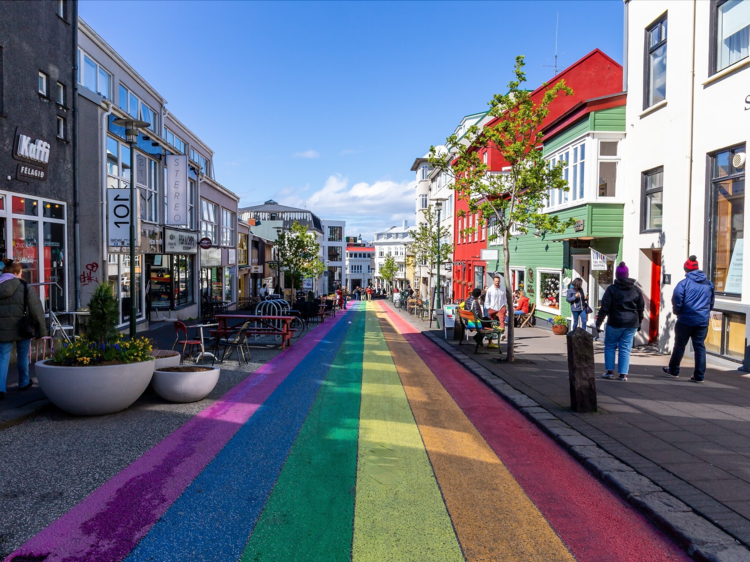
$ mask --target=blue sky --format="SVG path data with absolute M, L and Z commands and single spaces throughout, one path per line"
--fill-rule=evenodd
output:
M 562 69 L 597 47 L 622 63 L 623 1 L 379 2 L 106 1 L 80 0 L 80 15 L 168 100 L 168 108 L 214 150 L 217 179 L 242 197 L 241 205 L 256 204 L 272 198 L 282 203 L 307 207 L 324 218 L 348 220 L 347 233 L 370 238 L 373 232 L 408 219 L 413 225 L 414 209 L 412 161 L 428 151 L 431 144 L 441 144 L 465 115 L 485 110 L 493 94 L 506 90 L 516 54 L 526 55 L 528 86 L 535 87 L 552 76 L 555 44 L 555 19 L 559 10 L 559 65 Z M 132 36 L 124 22 L 130 22 L 144 33 Z

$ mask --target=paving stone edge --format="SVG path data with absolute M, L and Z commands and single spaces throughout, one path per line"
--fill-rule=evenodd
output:
M 514 406 L 568 451 L 592 473 L 647 517 L 681 546 L 692 558 L 701 562 L 731 562 L 750 561 L 750 551 L 729 534 L 695 512 L 687 505 L 601 448 L 597 444 L 568 425 L 528 396 L 495 375 L 465 354 L 431 333 L 422 332 L 458 362 L 479 378 L 494 391 Z
M 18 408 L 15 408 L 7 410 L 0 415 L 0 431 L 4 430 L 25 420 L 45 410 L 51 406 L 51 402 L 45 398 L 30 403 Z

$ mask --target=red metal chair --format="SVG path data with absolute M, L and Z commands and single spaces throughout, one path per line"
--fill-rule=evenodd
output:
M 176 335 L 176 339 L 173 345 L 172 350 L 179 344 L 183 344 L 183 350 L 181 354 L 181 363 L 184 362 L 186 349 L 189 347 L 189 353 L 192 354 L 193 348 L 195 346 L 201 347 L 201 341 L 197 339 L 188 339 L 188 334 L 186 325 L 183 323 L 178 321 L 174 323 Z M 180 340 L 180 332 L 184 333 L 184 339 Z

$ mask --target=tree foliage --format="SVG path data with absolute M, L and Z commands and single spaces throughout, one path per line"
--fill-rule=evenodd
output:
M 473 235 L 478 229 L 488 226 L 488 240 L 503 244 L 505 280 L 510 279 L 510 260 L 509 239 L 512 233 L 527 234 L 532 228 L 535 234 L 560 233 L 573 224 L 575 219 L 563 221 L 556 215 L 544 213 L 543 209 L 549 196 L 558 191 L 568 191 L 568 183 L 563 177 L 564 162 L 554 166 L 544 159 L 541 147 L 543 141 L 542 126 L 549 113 L 549 106 L 558 96 L 574 94 L 563 80 L 550 87 L 546 86 L 538 103 L 532 99 L 531 92 L 522 88 L 526 78 L 524 71 L 524 56 L 517 56 L 514 71 L 515 79 L 510 82 L 507 94 L 496 94 L 490 102 L 489 116 L 495 119 L 490 126 L 472 126 L 461 141 L 455 134 L 446 139 L 447 153 L 442 153 L 431 147 L 429 163 L 454 176 L 453 186 L 458 198 L 466 201 L 469 214 L 480 214 L 473 225 L 462 230 L 461 234 L 465 236 Z M 504 161 L 504 171 L 491 171 L 483 157 L 485 152 Z M 513 361 L 513 322 L 508 325 L 508 360 Z M 507 302 L 512 303 L 511 284 L 506 282 Z M 460 217 L 467 212 L 458 212 Z
M 116 327 L 119 320 L 118 302 L 113 293 L 112 287 L 105 283 L 101 283 L 96 288 L 89 303 L 89 308 L 90 314 L 87 325 L 87 335 L 89 340 L 99 343 L 105 343 L 108 341 L 118 339 L 118 333 Z
M 428 266 L 431 281 L 433 267 L 436 267 L 438 260 L 442 263 L 448 262 L 453 252 L 453 242 L 447 242 L 450 238 L 450 230 L 446 227 L 442 227 L 438 224 L 437 211 L 433 209 L 431 204 L 423 211 L 424 221 L 410 232 L 413 242 L 407 246 L 407 251 L 415 266 L 423 265 Z
M 388 255 L 385 259 L 384 263 L 380 268 L 380 276 L 391 286 L 395 276 L 398 271 L 398 264 L 393 256 Z
M 314 234 L 307 232 L 307 228 L 295 221 L 289 231 L 282 232 L 278 235 L 276 243 L 278 260 L 280 269 L 288 272 L 295 285 L 295 289 L 301 289 L 301 279 L 307 277 L 318 278 L 325 269 L 325 265 L 320 258 L 320 246 Z

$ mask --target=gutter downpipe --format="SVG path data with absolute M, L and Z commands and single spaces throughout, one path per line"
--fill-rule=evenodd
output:
M 624 12 L 623 27 L 624 31 L 623 40 L 623 81 L 622 92 L 628 92 L 628 54 L 629 40 L 628 36 L 629 32 L 629 0 L 624 0 Z
M 75 286 L 74 293 L 76 311 L 81 308 L 81 291 L 79 273 L 81 271 L 79 213 L 79 178 L 78 155 L 79 128 L 78 71 L 79 58 L 78 53 L 78 0 L 73 0 L 72 5 L 73 47 L 72 55 L 74 62 L 72 69 L 73 121 L 72 155 L 73 161 L 73 198 L 74 220 L 74 282 Z
M 692 45 L 691 64 L 690 71 L 691 75 L 690 90 L 690 113 L 689 126 L 688 149 L 688 203 L 687 226 L 685 243 L 686 247 L 686 258 L 691 255 L 690 247 L 691 235 L 692 197 L 693 177 L 692 179 L 693 165 L 694 127 L 695 67 L 696 35 L 696 20 L 697 0 L 693 0 L 692 27 Z

